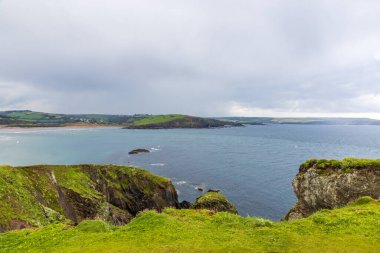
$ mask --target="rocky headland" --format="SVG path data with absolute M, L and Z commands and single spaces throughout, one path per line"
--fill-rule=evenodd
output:
M 344 206 L 355 201 L 359 198 L 365 196 L 369 196 L 375 199 L 380 198 L 380 160 L 360 159 L 348 158 L 341 161 L 335 160 L 313 159 L 307 161 L 300 166 L 299 172 L 293 181 L 293 188 L 298 200 L 296 204 L 283 219 L 288 220 L 297 219 L 306 217 L 319 210 L 324 209 L 332 209 Z
M 176 191 L 171 181 L 165 178 L 157 176 L 147 171 L 131 167 L 108 165 L 75 165 L 71 166 L 55 165 L 38 165 L 25 167 L 16 167 L 4 166 L 0 167 L 0 232 L 18 229 L 38 227 L 58 222 L 67 222 L 75 225 L 84 220 L 101 220 L 114 225 L 123 225 L 129 223 L 140 211 L 151 210 L 161 211 L 165 208 L 209 209 L 215 211 L 225 211 L 237 213 L 236 209 L 221 193 L 209 192 L 197 199 L 195 204 L 186 201 L 179 203 Z
M 73 166 L 39 165 L 26 167 L 10 167 L 6 166 L 0 167 L 0 230 L 4 231 L 29 227 L 37 227 L 60 221 L 68 220 L 74 225 L 86 219 L 98 219 L 106 221 L 112 224 L 122 225 L 128 223 L 137 213 L 146 209 L 162 210 L 167 207 L 178 207 L 177 191 L 169 180 L 152 174 L 144 170 L 124 166 L 102 165 L 77 165 Z

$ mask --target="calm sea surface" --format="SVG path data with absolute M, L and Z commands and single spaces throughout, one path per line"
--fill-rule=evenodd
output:
M 0 164 L 19 165 L 44 164 L 72 164 L 85 163 L 126 164 L 145 168 L 156 174 L 170 178 L 178 190 L 180 199 L 192 201 L 202 193 L 195 188 L 200 187 L 205 190 L 211 189 L 219 189 L 238 207 L 240 214 L 276 219 L 280 219 L 295 203 L 296 199 L 291 186 L 291 182 L 303 161 L 310 158 L 331 158 L 360 157 L 375 158 L 380 157 L 380 126 L 330 126 L 296 125 L 271 125 L 269 126 L 251 126 L 236 128 L 210 129 L 135 130 L 111 129 L 31 129 L 24 130 L 6 129 L 0 130 Z M 151 153 L 130 156 L 127 152 L 136 148 L 151 148 Z

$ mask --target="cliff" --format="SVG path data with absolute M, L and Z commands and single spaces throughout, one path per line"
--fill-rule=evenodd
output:
M 107 165 L 77 165 L 73 166 L 51 165 L 39 165 L 41 166 L 18 167 L 0 166 L 0 231 L 32 227 L 38 227 L 58 222 L 68 221 L 75 225 L 86 219 L 98 219 L 106 221 L 112 224 L 122 225 L 127 223 L 139 212 L 146 209 L 154 209 L 160 211 L 166 207 L 178 207 L 177 193 L 169 180 L 152 174 L 144 170 L 130 167 Z
M 301 165 L 298 173 L 293 181 L 293 188 L 298 200 L 296 204 L 283 219 L 289 220 L 306 217 L 319 210 L 324 209 L 331 209 L 344 206 L 363 196 L 369 196 L 376 199 L 380 198 L 380 160 L 360 159 L 347 158 L 341 161 L 335 160 L 319 160 L 313 159 L 308 161 Z

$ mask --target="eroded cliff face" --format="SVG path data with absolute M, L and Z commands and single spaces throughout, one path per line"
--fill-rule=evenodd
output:
M 18 167 L 12 167 L 6 166 L 0 167 L 0 231 L 4 231 L 29 227 L 37 227 L 51 223 L 68 220 L 75 224 L 85 219 L 101 219 L 113 224 L 122 225 L 127 223 L 140 211 L 147 209 L 154 209 L 159 211 L 166 207 L 178 207 L 177 194 L 173 185 L 169 180 L 152 174 L 144 170 L 124 166 L 98 165 L 55 166 L 40 165 L 42 166 Z
M 301 166 L 299 172 L 293 181 L 293 188 L 298 200 L 295 206 L 284 218 L 286 220 L 296 219 L 306 217 L 321 209 L 331 209 L 344 206 L 356 200 L 360 197 L 366 196 L 370 196 L 375 199 L 380 198 L 380 160 L 354 159 L 346 159 L 342 161 L 330 160 L 310 160 Z

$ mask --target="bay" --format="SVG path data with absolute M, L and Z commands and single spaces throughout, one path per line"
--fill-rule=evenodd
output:
M 97 163 L 108 164 L 121 164 L 144 168 L 156 174 L 170 178 L 178 191 L 180 200 L 194 201 L 202 192 L 197 189 L 219 189 L 237 206 L 240 214 L 279 220 L 296 202 L 291 183 L 301 163 L 310 158 L 329 158 L 340 159 L 348 157 L 380 158 L 380 126 L 284 125 L 268 125 L 210 129 L 131 130 L 112 128 L 98 128 L 72 129 L 68 128 L 38 129 L 0 129 L 0 164 L 12 165 Z M 134 148 L 148 148 L 152 152 L 136 155 L 127 155 Z

